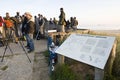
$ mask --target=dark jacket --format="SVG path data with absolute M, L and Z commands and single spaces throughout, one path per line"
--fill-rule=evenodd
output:
M 62 11 L 59 17 L 59 21 L 58 24 L 61 25 L 66 25 L 66 21 L 65 23 L 66 19 L 65 21 L 65 15 L 64 11 Z
M 35 25 L 33 21 L 28 21 L 26 25 L 25 32 L 25 34 L 29 34 L 29 33 L 33 34 L 34 32 L 34 27 Z

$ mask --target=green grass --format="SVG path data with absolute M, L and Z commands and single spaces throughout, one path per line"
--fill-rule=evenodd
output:
M 58 65 L 55 70 L 51 76 L 51 80 L 81 80 L 79 79 L 78 78 L 74 73 L 69 67 L 70 66 L 64 65 Z
M 47 49 L 46 51 L 43 52 L 45 57 L 49 57 L 49 53 Z
M 47 50 L 43 52 L 44 57 L 45 55 L 46 63 L 50 64 L 49 63 L 49 58 L 50 54 L 49 54 L 48 50 Z
M 7 64 L 6 66 L 4 66 L 0 69 L 4 71 L 8 68 Z
M 114 60 L 112 73 L 114 77 L 119 78 L 119 80 L 120 80 L 120 37 L 117 37 L 117 43 L 116 56 L 115 60 Z M 117 80 L 117 79 L 116 78 L 116 80 Z

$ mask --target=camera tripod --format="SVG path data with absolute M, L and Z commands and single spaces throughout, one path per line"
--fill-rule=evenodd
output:
M 10 31 L 9 36 L 8 34 L 7 39 L 6 37 L 4 41 L 6 44 L 5 45 L 5 49 L 2 57 L 1 62 L 3 62 L 7 48 L 8 50 L 8 47 L 13 56 L 13 52 L 9 45 L 9 41 L 12 40 L 14 40 L 14 38 L 12 38 L 12 35 L 15 33 L 11 34 L 13 33 L 11 32 L 15 30 L 11 28 Z M 20 45 L 25 53 L 30 63 L 31 63 L 31 61 L 23 45 L 23 43 L 20 39 L 20 37 L 18 37 L 18 41 L 20 44 Z

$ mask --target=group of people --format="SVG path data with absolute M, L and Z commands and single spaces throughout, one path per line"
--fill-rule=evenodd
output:
M 33 35 L 34 31 L 34 24 L 35 26 L 34 21 L 32 18 L 32 17 L 31 13 L 27 12 L 24 13 L 24 16 L 20 16 L 18 11 L 16 15 L 17 16 L 11 17 L 9 13 L 7 12 L 5 17 L 2 18 L 0 15 L 0 25 L 1 23 L 0 27 L 0 31 L 1 35 L 0 33 L 1 38 L 5 38 L 9 40 L 10 39 L 15 40 L 16 43 L 18 43 L 20 37 L 24 35 L 26 38 L 27 43 L 26 47 L 29 49 L 28 52 L 29 53 L 34 51 Z
M 78 23 L 78 19 L 77 21 L 76 17 L 70 17 L 70 19 L 66 20 L 66 15 L 63 8 L 60 8 L 60 12 L 59 19 L 58 21 L 55 17 L 49 19 L 51 20 L 48 20 L 45 16 L 44 18 L 42 14 L 38 14 L 38 18 L 36 15 L 35 18 L 35 24 L 36 28 L 35 31 L 37 34 L 40 30 L 41 36 L 45 36 L 46 32 L 48 32 L 48 30 L 54 29 L 58 31 L 56 32 L 65 32 L 70 29 L 75 30 L 77 30 Z
M 49 22 L 49 24 L 54 24 L 55 27 L 54 28 L 56 28 L 57 29 L 57 32 L 66 32 L 67 30 L 69 30 L 69 29 L 77 30 L 77 26 L 78 26 L 78 20 L 76 19 L 76 17 L 70 17 L 70 19 L 66 20 L 66 15 L 63 8 L 60 8 L 60 15 L 59 15 L 59 20 L 56 20 L 56 18 L 54 16 L 53 21 L 51 17 Z M 53 26 L 52 27 L 53 27 Z
M 51 17 L 50 20 L 46 20 L 48 19 L 41 14 L 38 14 L 38 16 L 34 16 L 34 18 L 31 13 L 27 12 L 26 12 L 22 15 L 20 15 L 20 12 L 16 12 L 16 15 L 11 17 L 9 13 L 7 12 L 6 11 L 6 16 L 4 17 L 0 16 L 0 38 L 8 38 L 12 36 L 13 37 L 14 37 L 16 44 L 19 40 L 19 37 L 24 36 L 26 37 L 27 44 L 26 47 L 30 50 L 27 52 L 31 52 L 34 51 L 34 47 L 33 38 L 38 38 L 36 37 L 44 38 L 46 35 L 47 37 L 48 31 L 50 28 L 58 30 L 56 31 L 59 32 L 65 32 L 67 28 L 68 29 L 73 28 L 71 29 L 75 30 L 77 29 L 78 21 L 77 22 L 76 17 L 72 18 L 71 16 L 70 20 L 68 20 L 66 21 L 65 13 L 63 8 L 60 8 L 60 11 L 59 20 L 56 20 L 54 16 L 53 21 Z M 54 28 L 52 28 L 53 26 L 54 24 Z M 39 35 L 41 36 L 37 36 L 37 34 Z

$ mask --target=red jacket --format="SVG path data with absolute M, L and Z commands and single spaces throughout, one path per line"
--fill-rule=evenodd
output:
M 4 19 L 3 21 L 3 19 L 0 15 L 0 27 L 3 26 Z

